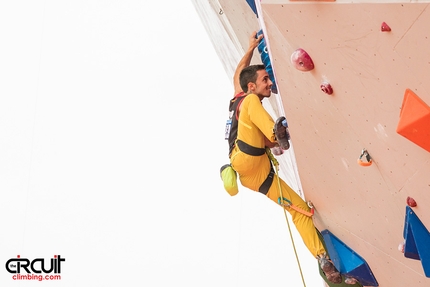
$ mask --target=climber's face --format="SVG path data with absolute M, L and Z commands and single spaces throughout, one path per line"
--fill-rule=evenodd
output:
M 249 89 L 250 93 L 255 94 L 262 100 L 263 98 L 272 96 L 271 95 L 271 89 L 273 84 L 269 77 L 268 72 L 264 69 L 257 71 L 257 78 L 255 83 L 249 83 Z

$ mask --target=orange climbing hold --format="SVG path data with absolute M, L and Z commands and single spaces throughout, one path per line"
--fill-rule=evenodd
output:
M 404 97 L 400 114 L 400 119 L 397 128 L 397 133 L 408 139 L 424 149 L 430 152 L 430 107 L 410 89 L 406 89 Z

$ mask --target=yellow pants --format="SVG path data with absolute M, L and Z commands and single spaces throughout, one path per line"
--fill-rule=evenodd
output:
M 255 191 L 257 191 L 266 178 L 270 171 L 270 161 L 267 155 L 257 156 L 248 155 L 240 151 L 237 145 L 231 156 L 231 163 L 233 168 L 238 172 L 240 181 L 243 186 Z M 305 244 L 311 253 L 316 257 L 316 256 L 325 252 L 324 246 L 323 245 L 319 238 L 311 217 L 305 215 L 293 209 L 286 207 L 286 209 L 291 215 L 293 221 Z M 310 211 L 310 210 L 305 201 L 295 192 L 280 178 L 279 178 L 282 191 L 282 196 L 290 200 L 292 204 L 306 211 Z M 267 194 L 269 198 L 278 204 L 278 199 L 281 195 L 278 185 L 278 176 L 275 174 L 272 184 Z
M 259 148 L 263 148 L 265 135 L 268 139 L 273 138 L 273 130 L 274 122 L 261 105 L 261 103 L 255 95 L 248 95 L 243 102 L 239 118 L 238 139 Z M 265 180 L 270 172 L 271 166 L 270 160 L 267 154 L 259 156 L 254 156 L 246 154 L 239 149 L 237 144 L 230 156 L 231 165 L 238 172 L 240 181 L 243 186 L 255 191 L 258 191 L 261 185 Z M 291 214 L 293 221 L 305 244 L 311 253 L 316 256 L 325 252 L 324 246 L 319 238 L 315 227 L 312 218 L 286 206 L 286 210 Z M 295 192 L 279 177 L 280 184 L 282 191 L 282 196 L 290 200 L 292 204 L 306 211 L 310 210 L 305 201 Z M 269 198 L 278 204 L 278 199 L 281 195 L 278 185 L 278 176 L 275 175 L 271 186 L 267 194 Z

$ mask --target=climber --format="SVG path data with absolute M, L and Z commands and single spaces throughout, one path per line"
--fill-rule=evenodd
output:
M 289 136 L 288 129 L 282 123 L 285 118 L 281 117 L 275 122 L 264 108 L 262 104 L 262 100 L 271 96 L 272 83 L 264 65 L 249 65 L 254 50 L 263 36 L 256 38 L 256 33 L 251 34 L 249 47 L 239 64 L 234 75 L 234 82 L 235 96 L 230 104 L 231 124 L 229 136 L 229 150 L 230 164 L 222 167 L 221 174 L 235 171 L 239 176 L 240 181 L 243 186 L 263 194 L 279 205 L 280 196 L 287 198 L 289 202 L 298 208 L 294 209 L 287 205 L 282 205 L 291 215 L 293 221 L 305 244 L 309 250 L 317 259 L 328 280 L 333 283 L 342 283 L 342 277 L 329 258 L 313 223 L 312 217 L 297 210 L 310 211 L 307 203 L 280 178 L 275 174 L 269 157 L 266 153 L 266 148 L 272 148 L 278 145 L 284 150 L 289 148 Z M 236 195 L 237 190 L 229 194 Z

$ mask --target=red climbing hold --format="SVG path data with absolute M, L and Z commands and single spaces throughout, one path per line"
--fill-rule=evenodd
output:
M 387 32 L 391 31 L 391 28 L 386 24 L 388 23 L 383 22 L 381 25 L 381 31 L 383 32 Z
M 416 201 L 412 198 L 411 197 L 407 197 L 407 205 L 411 207 L 416 207 L 417 205 Z
M 333 92 L 333 90 L 331 86 L 328 82 L 323 82 L 320 86 L 321 90 L 325 93 L 329 95 L 331 95 Z
M 291 56 L 291 62 L 294 66 L 297 69 L 301 71 L 309 71 L 315 68 L 312 60 L 310 56 L 309 56 L 307 52 L 300 48 L 299 47 Z

